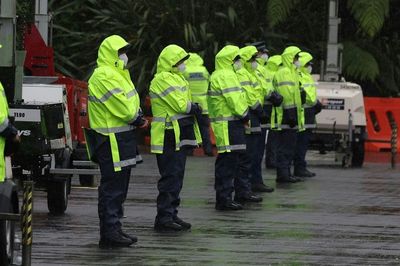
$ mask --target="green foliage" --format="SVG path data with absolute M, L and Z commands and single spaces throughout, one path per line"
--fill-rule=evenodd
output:
M 295 8 L 298 3 L 300 3 L 300 0 L 270 0 L 268 1 L 267 12 L 267 17 L 270 24 L 270 27 L 274 27 L 278 24 L 284 21 L 286 21 L 291 11 Z
M 359 47 L 353 42 L 348 41 L 343 43 L 343 68 L 346 74 L 354 78 L 361 80 L 375 80 L 379 74 L 379 67 L 378 63 L 372 54 L 363 49 Z
M 16 49 L 18 50 L 22 50 L 24 49 L 23 44 L 23 36 L 27 25 L 33 23 L 34 19 L 34 7 L 33 9 L 34 2 L 30 0 L 17 0 L 16 5 L 17 20 L 16 37 Z
M 319 67 L 318 60 L 325 60 L 327 35 L 326 28 L 329 1 L 313 0 L 302 1 L 298 0 L 236 0 L 230 1 L 216 0 L 76 0 L 50 0 L 49 8 L 53 15 L 54 28 L 53 37 L 57 69 L 67 75 L 81 79 L 87 79 L 95 67 L 98 47 L 104 38 L 113 34 L 119 34 L 134 46 L 128 53 L 132 78 L 142 97 L 146 94 L 151 79 L 155 71 L 158 55 L 165 46 L 172 43 L 178 44 L 188 51 L 198 52 L 202 56 L 209 71 L 214 71 L 214 55 L 226 44 L 233 44 L 241 46 L 254 41 L 265 40 L 272 54 L 279 54 L 287 45 L 295 45 L 313 54 L 317 72 Z M 348 81 L 362 82 L 365 88 L 372 87 L 371 91 L 387 95 L 394 95 L 399 91 L 400 77 L 399 64 L 400 44 L 397 40 L 395 34 L 400 27 L 400 1 L 391 0 L 389 10 L 389 0 L 340 0 L 340 15 L 342 19 L 340 35 L 340 42 L 345 44 L 343 59 L 344 63 L 344 75 Z
M 389 0 L 348 0 L 347 5 L 350 11 L 360 26 L 360 30 L 372 38 L 382 29 L 385 20 L 389 13 Z

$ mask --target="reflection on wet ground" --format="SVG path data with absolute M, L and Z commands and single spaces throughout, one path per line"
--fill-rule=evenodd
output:
M 193 224 L 191 232 L 162 234 L 152 231 L 155 213 L 156 183 L 158 175 L 154 156 L 144 155 L 145 163 L 134 170 L 134 176 L 131 180 L 129 194 L 125 207 L 127 217 L 123 221 L 126 231 L 139 236 L 139 241 L 134 247 L 115 250 L 99 250 L 98 244 L 97 189 L 83 188 L 77 184 L 73 187 L 67 212 L 63 217 L 48 216 L 45 192 L 35 191 L 34 200 L 34 244 L 32 254 L 33 265 L 264 265 L 272 264 L 289 265 L 400 265 L 400 171 L 391 170 L 388 164 L 367 164 L 363 169 L 342 169 L 338 167 L 312 167 L 318 176 L 305 182 L 277 187 L 273 179 L 274 173 L 270 170 L 264 172 L 265 181 L 276 188 L 276 192 L 265 194 L 263 203 L 247 205 L 245 210 L 236 212 L 218 212 L 214 210 L 213 172 L 215 158 L 203 157 L 189 157 L 183 190 L 180 216 Z

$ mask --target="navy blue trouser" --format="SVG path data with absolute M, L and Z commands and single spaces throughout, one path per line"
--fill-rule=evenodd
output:
M 101 145 L 96 153 L 101 173 L 100 184 L 98 188 L 98 213 L 100 221 L 100 237 L 106 237 L 117 232 L 121 229 L 120 215 L 123 203 L 126 198 L 131 170 L 131 167 L 123 168 L 121 171 L 115 172 L 113 167 L 111 153 L 110 144 L 108 140 Z
M 289 129 L 283 129 L 280 131 L 278 131 L 277 138 L 278 142 L 277 151 L 277 178 L 286 178 L 291 176 L 290 169 L 292 161 L 293 161 L 295 152 L 297 135 L 297 130 Z
M 306 161 L 305 159 L 308 148 L 309 143 L 312 131 L 311 129 L 306 129 L 305 131 L 299 132 L 297 134 L 297 138 L 295 154 L 294 159 L 294 165 L 295 171 L 302 171 L 306 169 L 307 165 Z
M 226 153 L 219 153 L 216 160 L 215 165 L 215 181 L 216 199 L 217 203 L 224 203 L 227 201 L 232 199 L 232 193 L 235 189 L 235 194 L 240 197 L 249 193 L 250 192 L 249 177 L 250 160 L 245 152 L 228 152 Z
M 266 156 L 265 163 L 267 167 L 276 167 L 276 156 L 278 143 L 277 139 L 278 131 L 269 129 L 271 130 L 268 130 L 268 135 L 266 147 Z
M 265 149 L 265 142 L 266 130 L 263 128 L 261 134 L 256 134 L 246 135 L 247 148 L 246 151 L 249 157 L 251 162 L 250 171 L 250 184 L 259 184 L 263 183 L 262 172 L 262 161 Z
M 209 126 L 210 126 L 209 116 L 204 114 L 202 115 L 196 116 L 198 122 L 202 140 L 202 144 L 204 152 L 207 153 L 211 153 L 212 151 L 212 145 L 211 143 L 209 130 L 210 130 Z
M 173 218 L 177 216 L 178 211 L 177 209 L 180 204 L 180 192 L 182 188 L 186 161 L 186 152 L 183 147 L 179 151 L 175 151 L 175 139 L 173 130 L 166 130 L 165 133 L 163 154 L 156 154 L 157 163 L 161 177 L 158 182 L 158 186 L 159 194 L 157 198 L 157 210 L 156 223 L 163 224 L 173 220 Z

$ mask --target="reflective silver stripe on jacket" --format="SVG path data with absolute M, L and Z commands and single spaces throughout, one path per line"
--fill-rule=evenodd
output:
M 191 110 L 192 106 L 192 102 L 188 102 L 187 104 L 186 113 L 189 113 Z
M 259 84 L 260 83 L 256 82 L 252 84 L 253 87 L 257 87 Z
M 221 146 L 217 146 L 217 150 L 219 151 L 232 150 L 245 150 L 246 148 L 246 144 L 236 144 L 238 145 L 233 145 Z
M 179 114 L 175 115 L 171 117 L 170 116 L 171 121 L 178 120 L 182 118 L 192 117 L 192 115 L 190 114 Z
M 96 131 L 100 133 L 107 134 L 113 133 L 117 133 L 129 131 L 135 129 L 136 127 L 132 125 L 128 125 L 126 126 L 117 127 L 107 128 L 92 128 Z
M 163 151 L 163 146 L 159 145 L 151 145 L 151 150 L 159 151 Z
M 261 106 L 260 102 L 258 100 L 257 103 L 250 107 L 252 110 L 256 110 L 258 106 Z
M 278 86 L 282 86 L 286 85 L 293 86 L 295 85 L 295 83 L 290 81 L 282 81 L 284 82 L 280 82 L 276 85 Z
M 207 96 L 207 93 L 191 93 L 192 96 Z
M 166 122 L 166 118 L 162 117 L 153 117 L 152 121 L 157 122 L 164 122 L 167 127 L 174 125 L 171 123 L 173 122 Z
M 289 105 L 287 105 L 283 106 L 283 109 L 288 109 L 297 108 L 297 106 L 293 104 Z
M 180 147 L 181 147 L 185 145 L 196 146 L 198 145 L 196 140 L 184 139 L 180 141 L 179 146 Z
M 89 95 L 88 97 L 89 101 L 99 103 L 103 103 L 109 99 L 111 97 L 116 94 L 123 92 L 124 91 L 118 88 L 115 88 L 105 93 L 100 99 L 92 95 Z
M 229 121 L 236 121 L 241 119 L 239 118 L 234 116 L 231 116 L 227 117 L 220 117 L 210 118 L 210 121 L 213 122 Z
M 264 79 L 267 81 L 265 82 L 269 82 L 267 83 L 272 82 L 272 80 L 268 78 Z
M 132 158 L 132 159 L 125 160 L 118 162 L 114 162 L 114 167 L 124 167 L 132 165 L 135 165 L 136 163 L 136 158 Z
M 314 107 L 317 103 L 317 101 L 316 101 L 311 105 L 307 104 L 303 104 L 303 107 L 306 108 L 310 108 Z
M 265 100 L 264 103 L 264 105 L 272 105 L 272 104 L 269 100 Z
M 261 132 L 261 128 L 263 127 L 259 126 L 257 127 L 251 127 L 246 129 L 246 131 L 251 132 Z
M 167 95 L 174 91 L 179 90 L 183 91 L 182 92 L 186 91 L 186 87 L 171 86 L 160 93 L 158 94 L 151 92 L 149 94 L 152 99 L 165 97 Z
M 243 81 L 239 83 L 241 84 L 239 85 L 243 86 L 250 85 L 251 87 L 252 83 L 251 81 Z
M 222 92 L 212 91 L 208 91 L 208 95 L 211 96 L 220 96 L 226 93 L 234 92 L 236 91 L 240 91 L 241 93 L 242 89 L 243 88 L 237 87 L 230 87 L 232 88 L 227 88 L 220 91 Z
M 136 95 L 137 93 L 136 89 L 132 89 L 132 90 L 128 92 L 126 96 L 127 96 L 128 99 Z
M 2 94 L 5 98 L 6 96 L 4 89 L 3 91 L 2 89 Z
M 314 83 L 306 83 L 302 84 L 302 87 L 309 87 L 314 85 Z
M 297 124 L 296 126 L 292 128 L 288 125 L 284 124 L 283 123 L 280 127 L 283 129 L 290 129 L 297 130 L 298 128 Z
M 8 126 L 9 122 L 8 118 L 4 118 L 6 119 L 3 121 L 4 122 L 0 124 L 0 132 L 3 132 Z

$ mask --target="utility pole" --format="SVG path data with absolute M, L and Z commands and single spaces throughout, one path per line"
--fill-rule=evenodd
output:
M 341 73 L 342 44 L 338 43 L 339 29 L 339 25 L 341 21 L 338 15 L 338 8 L 339 0 L 329 0 L 329 5 L 328 28 L 327 53 L 326 58 L 326 66 L 324 76 L 324 81 L 338 81 Z

